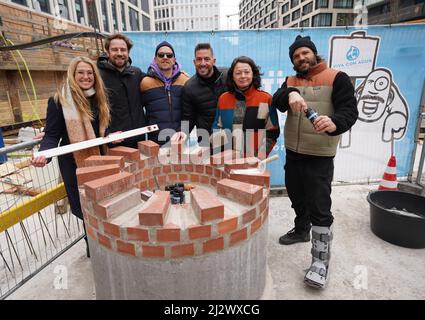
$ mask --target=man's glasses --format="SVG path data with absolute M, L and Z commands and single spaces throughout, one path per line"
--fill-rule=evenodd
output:
M 174 54 L 172 53 L 164 53 L 161 52 L 157 53 L 157 56 L 160 58 L 165 58 L 163 57 L 169 58 L 173 58 L 174 56 Z

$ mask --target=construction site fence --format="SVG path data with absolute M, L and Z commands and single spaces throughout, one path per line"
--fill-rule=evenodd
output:
M 57 159 L 53 158 L 44 168 L 36 168 L 30 164 L 32 152 L 38 148 L 40 140 L 34 140 L 6 147 L 0 149 L 0 157 L 7 158 L 7 161 L 0 165 L 0 299 L 5 299 L 47 266 L 77 242 L 84 236 L 84 231 L 82 221 L 74 216 L 70 211 L 65 189 L 58 168 Z

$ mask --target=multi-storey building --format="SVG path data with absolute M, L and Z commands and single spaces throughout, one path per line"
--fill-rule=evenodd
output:
M 175 31 L 198 30 L 219 30 L 219 0 L 153 0 L 155 27 L 155 31 Z
M 401 1 L 397 0 L 365 0 L 365 4 L 368 12 L 368 24 L 385 24 L 403 22 L 425 22 L 425 0 L 405 0 Z
M 269 28 L 308 27 L 339 26 L 353 25 L 355 15 L 354 10 L 355 0 L 241 0 L 239 5 L 240 19 L 240 29 L 246 29 Z
M 6 47 L 21 44 L 28 44 L 51 37 L 71 33 L 94 32 L 93 27 L 103 32 L 110 33 L 118 31 L 152 30 L 153 22 L 150 18 L 150 13 L 153 9 L 152 0 L 6 0 L 0 0 L 0 47 Z M 87 37 L 64 39 L 50 42 L 44 45 L 33 46 L 19 51 L 7 49 L 0 50 L 0 124 L 3 134 L 8 131 L 7 127 L 25 126 L 40 125 L 40 119 L 45 119 L 47 99 L 54 94 L 61 85 L 71 59 L 77 56 L 88 56 L 94 60 L 98 57 L 103 43 L 99 38 Z
M 81 25 L 95 27 L 103 32 L 110 33 L 117 31 L 149 31 L 153 29 L 153 23 L 151 16 L 152 4 L 153 0 L 56 0 L 0 0 L 0 2 L 9 3 L 20 5 L 36 12 L 44 13 L 66 21 L 74 22 Z M 88 5 L 95 2 L 95 11 L 93 6 Z

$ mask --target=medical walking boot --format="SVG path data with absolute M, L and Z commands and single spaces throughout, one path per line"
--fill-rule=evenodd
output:
M 324 288 L 326 285 L 329 278 L 329 264 L 331 249 L 331 244 L 333 236 L 332 225 L 330 227 L 312 226 L 312 247 L 311 251 L 312 255 L 312 263 L 306 273 L 304 278 L 304 282 L 308 285 L 317 288 Z

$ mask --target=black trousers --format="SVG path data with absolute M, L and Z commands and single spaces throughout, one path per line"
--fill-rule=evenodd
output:
M 330 226 L 333 222 L 333 217 L 331 211 L 331 185 L 334 170 L 333 157 L 310 157 L 287 151 L 285 170 L 285 182 L 288 194 L 296 214 L 295 221 L 295 233 L 305 233 L 310 231 L 311 225 L 322 226 Z

